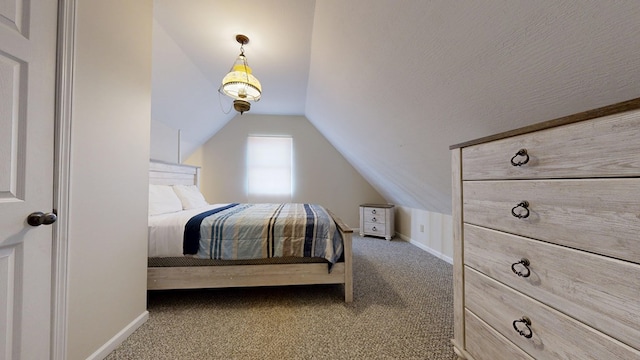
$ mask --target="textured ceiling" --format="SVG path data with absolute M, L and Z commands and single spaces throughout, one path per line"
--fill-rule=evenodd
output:
M 385 0 L 253 1 L 155 0 L 156 21 L 194 63 L 215 89 L 238 52 L 238 45 L 232 38 L 241 31 L 252 39 L 245 49 L 249 62 L 264 88 L 264 99 L 251 107 L 254 114 L 304 114 L 343 155 L 388 201 L 405 206 L 444 213 L 451 212 L 449 145 L 640 96 L 640 5 L 639 1 L 510 0 L 462 1 L 440 0 Z M 193 144 L 202 143 L 234 115 L 217 112 L 207 124 L 192 125 Z M 182 119 L 179 126 L 189 131 L 189 119 Z M 154 76 L 164 76 L 166 69 Z

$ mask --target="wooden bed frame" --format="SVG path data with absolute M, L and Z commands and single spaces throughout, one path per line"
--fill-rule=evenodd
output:
M 200 266 L 176 267 L 148 267 L 148 279 L 147 284 L 148 290 L 203 288 L 270 286 L 324 284 L 343 284 L 345 302 L 351 302 L 353 298 L 352 251 L 352 230 L 334 214 L 330 212 L 335 221 L 343 239 L 344 251 L 344 262 L 339 262 L 334 265 L 330 274 L 326 263 L 298 263 L 246 265 Z M 149 171 L 149 184 L 168 185 L 199 185 L 199 167 L 161 162 L 151 160 Z

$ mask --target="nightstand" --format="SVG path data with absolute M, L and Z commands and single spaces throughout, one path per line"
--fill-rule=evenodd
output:
M 395 233 L 394 230 L 394 205 L 388 204 L 362 204 L 360 207 L 360 236 L 364 236 L 368 235 L 373 236 L 383 237 L 387 240 L 391 240 Z

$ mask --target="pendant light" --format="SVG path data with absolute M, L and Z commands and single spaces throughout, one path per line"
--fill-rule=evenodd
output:
M 248 65 L 246 57 L 244 54 L 244 45 L 249 42 L 249 38 L 239 33 L 236 37 L 236 41 L 241 44 L 240 49 L 240 54 L 236 59 L 227 75 L 223 79 L 219 91 L 233 99 L 234 109 L 242 114 L 246 111 L 249 111 L 251 105 L 249 101 L 260 101 L 262 89 L 260 83 L 256 77 L 252 75 L 252 70 Z

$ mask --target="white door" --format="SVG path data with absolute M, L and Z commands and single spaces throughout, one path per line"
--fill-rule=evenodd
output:
M 0 359 L 48 359 L 50 351 L 51 319 L 52 225 L 32 226 L 27 223 L 28 214 L 35 212 L 51 213 L 53 204 L 53 174 L 57 1 L 53 0 L 0 0 Z M 40 219 L 51 221 L 51 216 Z

